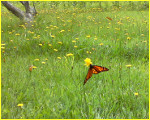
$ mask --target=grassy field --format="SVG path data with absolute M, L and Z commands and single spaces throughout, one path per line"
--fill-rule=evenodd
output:
M 38 4 L 38 14 L 30 27 L 26 27 L 26 23 L 24 24 L 17 18 L 2 7 L 1 22 L 1 56 L 1 95 L 2 99 L 1 114 L 3 119 L 18 119 L 22 118 L 25 119 L 29 118 L 44 119 L 62 118 L 66 119 L 70 118 L 75 119 L 81 118 L 100 119 L 131 118 L 136 119 L 145 118 L 149 119 L 149 14 L 148 10 L 142 11 L 134 11 L 136 10 L 125 11 L 117 9 L 113 9 L 110 11 L 106 11 L 102 9 L 93 7 L 83 8 L 75 7 L 61 10 L 53 8 L 49 9 L 45 9 L 47 4 Z M 90 58 L 93 64 L 103 66 L 109 68 L 109 71 L 92 76 L 83 87 L 83 83 L 88 70 L 84 61 L 86 58 Z M 29 72 L 30 65 L 36 67 Z M 112 18 L 112 21 L 106 18 L 107 17 Z

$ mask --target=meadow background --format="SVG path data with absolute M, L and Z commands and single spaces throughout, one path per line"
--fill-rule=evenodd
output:
M 109 2 L 96 2 L 88 1 L 84 2 L 76 1 L 69 1 L 61 2 L 57 1 L 43 2 L 35 2 L 35 4 L 38 14 L 29 28 L 27 24 L 22 22 L 8 11 L 3 5 L 1 8 L 1 104 L 1 118 L 4 119 L 35 119 L 45 119 L 62 118 L 67 119 L 69 118 L 84 119 L 88 118 L 93 119 L 106 119 L 124 118 L 141 119 L 149 118 L 149 7 L 149 2 L 134 1 L 118 2 L 113 1 Z M 83 83 L 88 70 L 84 61 L 86 58 L 90 58 L 94 64 L 109 68 L 109 71 L 92 76 L 83 87 Z M 12 3 L 22 9 L 23 9 L 19 2 L 14 2 Z M 30 72 L 29 69 L 33 64 L 34 68 Z M 112 18 L 112 20 L 107 19 L 106 17 Z

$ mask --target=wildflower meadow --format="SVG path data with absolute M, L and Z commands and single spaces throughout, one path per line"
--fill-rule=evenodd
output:
M 1 5 L 1 118 L 4 119 L 86 119 L 149 119 L 149 7 L 149 1 L 89 1 L 39 1 L 35 2 L 35 6 L 37 10 L 37 14 L 32 22 L 28 23 L 21 21 L 4 7 L 5 6 Z M 88 72 L 90 64 L 108 68 L 107 71 L 92 75 L 84 85 L 84 81 Z M 22 10 L 22 5 L 16 1 L 13 4 Z M 34 2 L 30 2 L 31 6 Z

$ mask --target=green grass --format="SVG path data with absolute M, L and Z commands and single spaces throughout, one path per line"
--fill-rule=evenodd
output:
M 3 8 L 2 17 L 2 32 L 1 43 L 5 45 L 5 49 L 2 49 L 2 55 L 1 59 L 2 65 L 1 73 L 2 97 L 2 118 L 13 119 L 26 118 L 37 119 L 42 119 L 62 118 L 66 119 L 70 118 L 74 119 L 85 118 L 96 119 L 94 118 L 103 119 L 128 118 L 140 119 L 149 118 L 149 72 L 148 68 L 149 64 L 149 22 L 148 11 L 122 11 L 114 10 L 111 12 L 105 12 L 98 9 L 94 9 L 89 8 L 83 9 L 74 9 L 72 8 L 66 9 L 62 12 L 54 9 L 42 9 L 42 4 L 38 10 L 39 14 L 35 19 L 31 27 L 22 27 L 23 23 L 18 23 L 19 19 L 15 17 L 10 13 L 3 12 L 7 10 Z M 97 75 L 93 75 L 83 87 L 83 83 L 88 70 L 84 62 L 85 58 L 90 58 L 93 64 L 100 65 L 109 68 L 109 72 L 104 72 Z M 31 72 L 29 72 L 29 67 L 32 65 L 38 67 Z M 72 52 L 73 56 L 67 56 L 65 55 Z M 109 16 L 112 18 L 112 21 L 105 18 Z M 24 107 L 17 107 L 21 102 Z M 133 65 L 128 69 L 126 65 Z M 50 36 L 52 35 L 56 36 L 53 38 Z M 55 49 L 59 50 L 56 52 L 53 50 Z M 58 42 L 62 42 L 62 44 L 58 44 Z M 42 43 L 42 47 L 38 45 Z M 39 61 L 35 61 L 35 59 L 39 59 Z M 45 61 L 45 65 L 41 63 Z M 138 93 L 137 97 L 134 93 Z M 98 45 L 103 42 L 103 45 Z M 61 56 L 61 59 L 56 58 Z M 18 32 L 20 35 L 16 35 Z M 72 42 L 74 39 L 76 42 Z M 53 46 L 49 46 L 50 43 Z M 73 46 L 79 46 L 76 48 Z M 88 50 L 91 53 L 87 53 Z M 64 32 L 59 31 L 64 30 Z

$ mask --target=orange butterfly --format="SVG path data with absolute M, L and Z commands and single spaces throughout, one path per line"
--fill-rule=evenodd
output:
M 109 17 L 105 17 L 108 19 L 112 21 L 112 18 Z
M 84 86 L 85 84 L 88 80 L 88 79 L 92 77 L 92 74 L 97 74 L 104 71 L 108 71 L 109 69 L 105 67 L 95 65 L 91 65 L 90 63 L 90 69 L 89 67 L 88 73 L 85 80 L 84 81 Z

